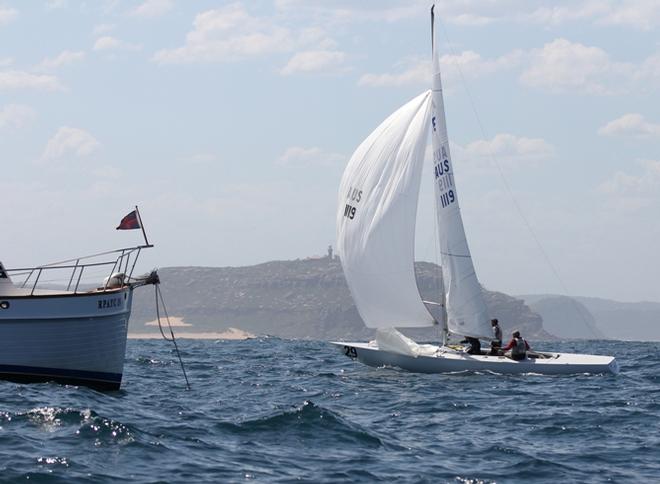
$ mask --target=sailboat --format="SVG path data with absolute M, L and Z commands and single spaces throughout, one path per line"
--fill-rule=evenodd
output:
M 449 335 L 493 340 L 490 320 L 472 260 L 463 225 L 449 147 L 439 62 L 436 50 L 433 8 L 431 14 L 433 69 L 432 89 L 417 96 L 385 119 L 360 145 L 349 160 L 340 184 L 337 218 L 337 249 L 350 291 L 360 315 L 367 327 L 376 329 L 376 340 L 369 342 L 332 342 L 347 356 L 371 366 L 392 366 L 415 372 L 432 373 L 471 371 L 489 371 L 500 373 L 568 374 L 573 373 L 617 373 L 619 369 L 616 359 L 609 356 L 543 352 L 531 352 L 522 360 L 514 360 L 504 355 L 468 354 L 463 347 L 448 344 Z M 443 284 L 442 316 L 434 317 L 428 303 L 422 300 L 416 283 L 414 265 L 414 239 L 418 200 L 429 131 L 432 140 L 434 197 Z M 428 327 L 439 325 L 442 331 L 442 345 L 419 344 L 399 332 L 397 328 Z

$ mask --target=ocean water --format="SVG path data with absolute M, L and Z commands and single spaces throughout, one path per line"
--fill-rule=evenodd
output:
M 104 393 L 85 388 L 51 383 L 23 385 L 0 381 L 0 482 L 360 482 L 381 481 L 416 482 L 660 482 L 660 344 L 598 341 L 554 343 L 555 350 L 617 355 L 622 369 L 620 375 L 510 376 L 483 374 L 420 375 L 389 368 L 370 368 L 347 358 L 326 343 L 267 338 L 242 341 L 179 340 L 193 389 L 187 391 L 171 344 L 164 341 L 129 340 L 122 391 Z M 549 349 L 548 345 L 537 344 L 537 349 Z

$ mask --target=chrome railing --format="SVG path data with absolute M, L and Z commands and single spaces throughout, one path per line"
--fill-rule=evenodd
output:
M 133 247 L 118 249 L 82 257 L 52 263 L 30 268 L 5 269 L 6 273 L 11 276 L 13 281 L 16 286 L 30 289 L 30 295 L 34 295 L 39 283 L 54 284 L 62 288 L 66 285 L 66 292 L 78 293 L 81 287 L 91 285 L 91 282 L 86 282 L 83 278 L 83 273 L 89 277 L 92 270 L 99 269 L 101 279 L 94 289 L 101 291 L 107 291 L 112 274 L 121 273 L 125 275 L 122 285 L 128 284 L 133 275 L 134 269 L 142 249 L 153 247 L 152 245 L 141 245 Z M 62 278 L 53 279 L 48 278 L 45 282 L 43 276 L 52 275 L 57 271 L 71 271 Z M 102 260 L 110 256 L 116 256 L 110 260 Z M 107 278 L 102 277 L 107 273 Z

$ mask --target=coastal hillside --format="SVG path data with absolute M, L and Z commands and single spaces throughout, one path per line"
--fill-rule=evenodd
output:
M 208 267 L 172 267 L 159 269 L 163 293 L 169 314 L 190 325 L 185 327 L 186 332 L 215 332 L 235 328 L 255 334 L 267 334 L 287 338 L 322 339 L 365 339 L 373 336 L 373 331 L 365 328 L 352 300 L 338 259 L 329 257 L 311 259 L 269 262 L 252 266 L 212 268 Z M 500 319 L 505 335 L 513 329 L 520 329 L 529 339 L 553 339 L 552 335 L 544 330 L 541 317 L 530 309 L 522 300 L 497 292 L 484 291 L 490 314 Z M 134 333 L 158 332 L 157 327 L 146 323 L 155 319 L 154 293 L 147 288 L 136 291 L 130 331 Z M 424 299 L 437 302 L 441 285 L 439 266 L 420 261 L 416 266 L 419 289 Z M 438 328 L 406 331 L 417 339 L 438 339 Z
M 526 301 L 530 308 L 536 313 L 540 315 L 543 319 L 544 328 L 551 333 L 565 338 L 576 339 L 608 339 L 599 327 L 593 314 L 581 302 L 576 299 L 565 296 L 549 296 L 540 299 L 534 302 Z
M 646 341 L 660 341 L 660 303 L 652 302 L 641 302 L 629 303 L 596 298 L 580 297 L 576 299 L 586 307 L 594 316 L 598 325 L 609 338 L 625 340 Z
M 660 303 L 652 302 L 622 302 L 598 298 L 584 297 L 570 297 L 554 295 L 525 295 L 519 297 L 525 301 L 533 310 L 542 316 L 546 331 L 564 338 L 634 340 L 639 341 L 660 341 Z

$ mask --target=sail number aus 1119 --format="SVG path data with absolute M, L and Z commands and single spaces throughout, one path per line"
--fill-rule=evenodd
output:
M 452 188 L 453 186 L 453 176 L 450 167 L 449 160 L 445 159 L 444 161 L 435 165 L 434 173 L 437 185 L 436 189 L 440 194 L 440 202 L 443 209 L 456 201 L 456 197 Z
M 443 208 L 454 202 L 456 197 L 452 189 L 447 192 L 442 194 L 441 193 L 440 200 Z
M 344 216 L 352 220 L 355 217 L 357 209 L 357 204 L 361 201 L 362 197 L 362 190 L 350 186 L 346 198 L 349 203 L 346 203 L 344 211 Z
M 349 205 L 351 204 L 346 204 L 345 207 L 344 213 L 344 217 L 348 217 L 350 219 L 354 219 L 356 211 L 356 207 Z

